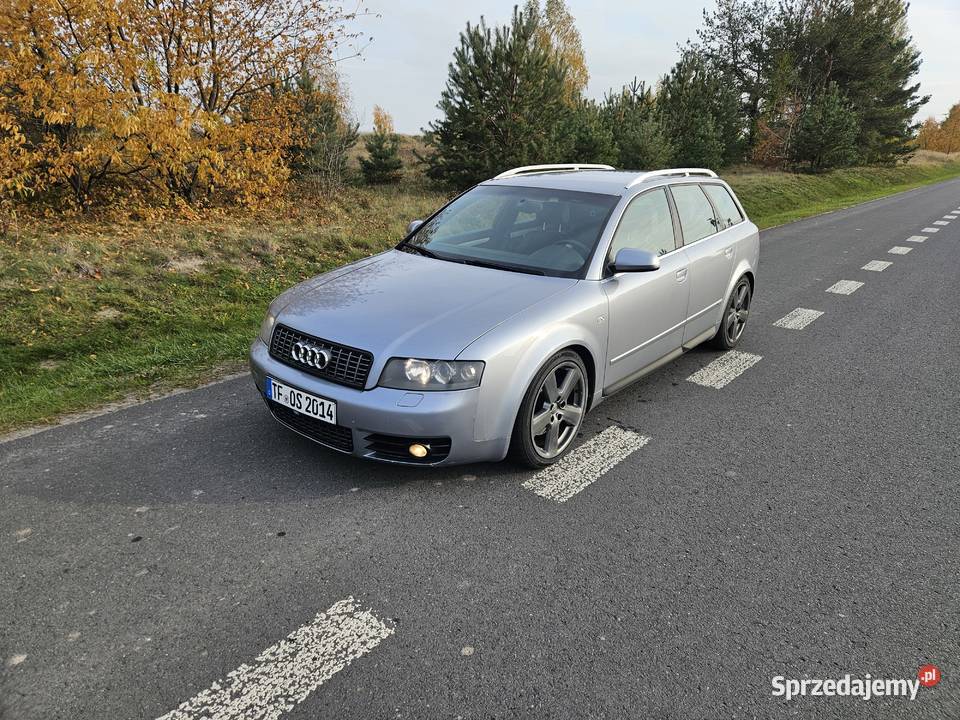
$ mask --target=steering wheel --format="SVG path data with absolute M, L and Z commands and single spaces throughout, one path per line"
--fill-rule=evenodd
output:
M 571 240 L 566 240 L 558 244 L 562 247 L 565 247 L 575 252 L 585 260 L 587 255 L 588 249 L 579 243 Z

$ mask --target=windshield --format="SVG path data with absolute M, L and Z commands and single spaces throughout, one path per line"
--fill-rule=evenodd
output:
M 423 225 L 404 242 L 441 259 L 561 277 L 582 277 L 610 213 L 620 198 L 612 195 L 529 187 L 480 185 L 461 195 Z

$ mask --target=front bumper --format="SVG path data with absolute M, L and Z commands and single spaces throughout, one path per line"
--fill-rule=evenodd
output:
M 258 338 L 252 344 L 249 357 L 250 369 L 259 392 L 264 399 L 264 378 L 269 376 L 305 391 L 333 400 L 337 403 L 337 426 L 322 428 L 322 434 L 314 433 L 303 423 L 304 417 L 281 411 L 267 400 L 267 404 L 276 419 L 289 428 L 327 447 L 360 457 L 402 464 L 421 465 L 446 465 L 485 461 L 499 461 L 505 457 L 510 437 L 481 442 L 475 441 L 475 417 L 480 388 L 456 391 L 421 393 L 378 387 L 368 390 L 350 388 L 321 379 L 279 362 L 270 357 L 267 346 Z M 384 435 L 393 438 L 409 438 L 410 442 L 433 438 L 449 438 L 449 451 L 441 460 L 404 461 L 383 453 Z

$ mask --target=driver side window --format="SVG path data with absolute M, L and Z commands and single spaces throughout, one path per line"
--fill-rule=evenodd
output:
M 611 259 L 615 258 L 618 251 L 624 248 L 633 248 L 647 250 L 659 256 L 676 249 L 673 223 L 667 198 L 664 189 L 658 188 L 643 194 L 634 199 L 624 212 L 613 238 L 610 255 Z

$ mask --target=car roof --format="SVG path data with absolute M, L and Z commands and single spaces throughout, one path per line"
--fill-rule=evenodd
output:
M 655 175 L 635 183 L 639 176 L 643 175 L 643 171 L 601 170 L 563 170 L 528 173 L 484 181 L 481 185 L 532 187 L 598 193 L 620 196 L 635 194 L 638 189 L 659 185 L 683 182 L 718 181 L 717 177 L 672 175 Z

